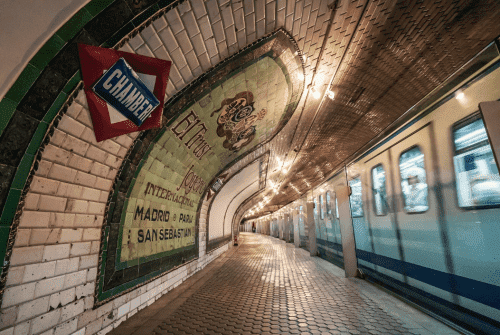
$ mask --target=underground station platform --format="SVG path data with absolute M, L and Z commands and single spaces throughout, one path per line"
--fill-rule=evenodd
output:
M 375 286 L 358 278 L 346 278 L 342 269 L 318 257 L 311 257 L 308 252 L 276 238 L 254 233 L 242 233 L 239 245 L 222 255 L 205 268 L 153 303 L 122 323 L 109 334 L 116 335 L 165 334 L 354 334 L 417 334 L 421 335 L 440 334 L 462 334 Z
M 500 334 L 500 0 L 0 0 L 0 335 L 253 334 Z

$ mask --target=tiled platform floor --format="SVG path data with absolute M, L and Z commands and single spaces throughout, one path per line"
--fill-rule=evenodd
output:
M 116 335 L 141 334 L 460 334 L 361 279 L 346 279 L 341 269 L 319 258 L 309 256 L 308 252 L 271 237 L 243 232 L 239 246 L 232 249 L 181 285 L 123 323 L 111 333 Z

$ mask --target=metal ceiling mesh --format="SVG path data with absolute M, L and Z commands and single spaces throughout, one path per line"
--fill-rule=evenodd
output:
M 288 172 L 276 178 L 282 180 L 280 191 L 267 206 L 284 205 L 300 197 L 305 191 L 318 184 L 347 158 L 366 144 L 463 65 L 499 35 L 500 2 L 492 0 L 486 1 L 469 0 L 417 1 L 360 1 L 348 2 L 341 1 L 335 14 L 322 57 L 316 69 L 316 76 L 312 77 L 313 63 L 306 63 L 306 78 L 314 79 L 314 87 L 329 86 L 335 93 L 335 99 L 324 98 L 322 103 L 305 92 L 302 101 L 306 98 L 305 107 L 300 104 L 290 122 L 270 144 L 272 159 L 278 157 L 292 163 Z M 271 170 L 279 168 L 277 161 L 273 160 Z M 251 202 L 256 204 L 262 197 Z

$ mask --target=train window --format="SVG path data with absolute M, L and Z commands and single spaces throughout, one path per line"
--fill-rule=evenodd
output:
M 351 215 L 353 218 L 356 217 L 363 217 L 362 198 L 362 187 L 360 177 L 349 181 L 349 185 L 352 189 L 352 193 L 350 197 Z
M 458 198 L 458 203 L 460 207 L 479 207 L 496 206 L 500 204 L 500 177 L 487 136 L 483 121 L 479 116 L 469 120 L 465 125 L 463 123 L 454 127 L 453 132 L 455 148 L 454 163 L 456 178 L 456 183 Z
M 376 215 L 381 216 L 386 215 L 387 213 L 386 185 L 386 180 L 385 173 L 384 169 L 382 165 L 376 165 L 372 170 L 372 188 L 373 194 L 374 208 Z
M 319 204 L 320 218 L 323 219 L 324 219 L 324 208 L 323 197 L 321 194 L 319 197 Z
M 314 203 L 314 216 L 317 217 L 318 213 L 318 204 L 317 199 L 315 196 L 313 201 Z
M 331 215 L 332 214 L 331 205 L 331 198 L 330 193 L 328 190 L 326 193 L 326 211 L 327 215 Z
M 337 198 L 335 198 L 335 206 L 336 218 L 339 219 L 338 203 Z
M 428 210 L 428 187 L 426 181 L 426 173 L 424 163 L 424 156 L 419 147 L 414 147 L 401 154 L 399 163 L 404 203 L 405 212 L 414 213 L 424 212 Z

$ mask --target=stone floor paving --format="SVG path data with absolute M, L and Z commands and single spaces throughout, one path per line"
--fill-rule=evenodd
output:
M 344 278 L 343 270 L 321 259 L 309 256 L 308 252 L 274 238 L 257 234 L 243 233 L 240 245 L 232 249 L 174 290 L 123 323 L 111 333 L 119 335 L 142 334 L 324 334 L 460 334 L 445 325 L 412 308 L 363 280 Z

